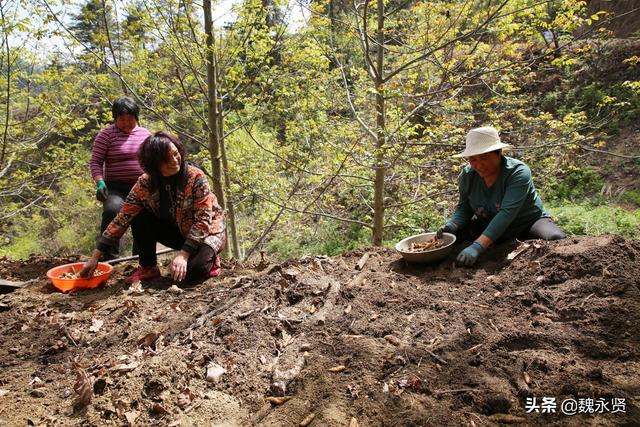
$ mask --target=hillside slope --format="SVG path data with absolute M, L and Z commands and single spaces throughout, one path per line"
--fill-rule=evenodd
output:
M 33 258 L 28 265 L 5 260 L 0 263 L 0 277 L 19 279 L 38 277 L 38 281 L 0 299 L 9 308 L 0 314 L 0 425 L 149 425 L 292 426 L 315 413 L 311 426 L 475 426 L 514 422 L 524 425 L 597 426 L 640 425 L 640 329 L 640 243 L 612 235 L 551 242 L 530 242 L 511 262 L 505 258 L 517 244 L 500 245 L 474 269 L 455 268 L 452 257 L 434 266 L 407 265 L 392 251 L 381 249 L 358 250 L 341 256 L 306 258 L 268 267 L 261 271 L 229 267 L 221 277 L 178 293 L 167 279 L 147 284 L 141 292 L 132 291 L 121 279 L 133 266 L 120 266 L 104 288 L 67 295 L 56 292 L 42 275 L 48 267 L 68 260 Z M 526 398 L 555 397 L 558 406 L 555 414 L 525 411 Z M 560 403 L 570 398 L 583 405 L 575 410 L 597 412 L 562 415 Z M 74 385 L 92 403 L 74 409 Z M 291 397 L 281 405 L 264 400 L 277 394 Z M 624 414 L 619 400 L 613 413 L 612 398 L 624 399 Z M 226 371 L 215 382 L 214 377 L 220 366 Z M 607 402 L 606 411 L 595 402 Z

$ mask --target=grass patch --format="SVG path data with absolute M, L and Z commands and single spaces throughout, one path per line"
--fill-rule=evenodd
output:
M 547 208 L 556 222 L 568 235 L 587 235 L 618 234 L 627 238 L 640 239 L 640 209 L 628 211 L 621 208 L 608 205 L 594 206 L 591 204 L 573 204 Z

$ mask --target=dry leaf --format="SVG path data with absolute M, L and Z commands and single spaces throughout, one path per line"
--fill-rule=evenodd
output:
M 131 411 L 123 413 L 127 421 L 129 427 L 130 427 L 134 426 L 135 422 L 135 421 L 139 415 L 139 413 L 137 411 L 133 410 Z
M 74 392 L 78 395 L 74 401 L 74 406 L 81 407 L 87 406 L 90 403 L 93 396 L 93 378 L 88 375 L 77 363 L 73 363 L 76 370 L 76 381 L 74 385 Z
M 34 388 L 38 387 L 42 387 L 44 384 L 44 383 L 39 377 L 35 376 L 30 380 L 29 385 L 34 387 Z
M 343 365 L 340 365 L 327 369 L 331 372 L 338 373 L 344 371 L 346 368 L 347 367 Z
M 128 289 L 122 291 L 126 294 L 140 294 L 144 293 L 144 290 L 142 286 L 142 282 L 141 281 L 137 281 L 132 283 Z
M 110 368 L 110 371 L 123 372 L 128 372 L 132 371 L 137 368 L 140 364 L 139 362 L 131 362 L 133 363 L 126 364 L 122 363 L 114 366 Z
M 163 406 L 158 403 L 154 403 L 151 408 L 151 411 L 156 414 L 164 415 L 169 414 L 169 411 L 164 408 Z
M 290 335 L 285 331 L 283 329 L 282 334 L 283 341 L 281 346 L 286 347 L 292 343 L 295 339 L 295 338 Z
M 173 294 L 180 294 L 184 292 L 185 291 L 177 286 L 178 285 L 173 284 L 172 286 L 167 289 L 167 291 Z
M 128 407 L 128 402 L 125 402 L 127 401 L 121 399 L 117 399 L 114 403 L 115 410 L 118 417 L 123 417 L 126 412 L 126 410 Z
M 226 372 L 225 368 L 213 362 L 210 362 L 207 366 L 206 380 L 213 382 L 218 382 L 221 376 Z
M 9 390 L 4 389 L 0 389 L 0 397 L 4 396 L 9 393 Z
M 349 427 L 359 427 L 359 424 L 356 418 L 354 417 L 352 417 L 349 424 Z
M 156 332 L 150 332 L 145 335 L 139 339 L 138 340 L 138 345 L 140 346 L 149 347 L 154 346 L 154 345 L 160 336 L 160 334 Z
M 190 405 L 194 398 L 193 394 L 189 389 L 185 389 L 182 393 L 178 395 L 178 405 L 181 409 L 185 409 L 186 407 Z
M 345 308 L 344 312 L 345 314 L 349 314 L 350 313 L 352 309 L 352 305 L 350 304 Z
M 507 260 L 513 260 L 523 252 L 528 249 L 531 245 L 527 243 L 523 243 L 518 246 L 514 251 L 510 252 L 507 256 Z
M 122 304 L 126 311 L 126 314 L 130 314 L 134 312 L 138 309 L 137 305 L 133 300 L 129 299 L 127 299 Z

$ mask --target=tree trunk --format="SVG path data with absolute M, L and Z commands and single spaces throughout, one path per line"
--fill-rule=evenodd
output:
M 5 94 L 6 100 L 4 113 L 5 113 L 2 135 L 2 148 L 0 154 L 0 168 L 4 164 L 8 140 L 9 130 L 10 114 L 11 92 L 12 62 L 10 53 L 9 36 L 7 29 L 7 25 L 3 5 L 0 3 L 0 13 L 2 29 L 5 34 L 2 40 L 3 44 L 2 47 L 6 49 L 6 83 Z
M 386 169 L 384 163 L 384 154 L 386 138 L 386 130 L 385 103 L 383 81 L 384 63 L 384 0 L 377 0 L 377 18 L 378 24 L 376 36 L 377 42 L 376 73 L 375 86 L 376 84 L 376 130 L 375 153 L 375 181 L 374 204 L 373 230 L 372 243 L 376 246 L 381 246 L 383 241 L 384 229 L 384 211 L 385 175 Z
M 208 107 L 208 120 L 209 132 L 208 136 L 212 170 L 213 190 L 222 209 L 226 211 L 226 205 L 222 186 L 221 171 L 220 140 L 221 130 L 219 127 L 222 122 L 219 118 L 220 113 L 219 108 L 216 66 L 214 58 L 214 48 L 213 27 L 210 0 L 203 0 L 204 19 L 204 23 L 206 38 L 206 49 L 207 72 L 208 91 L 207 95 Z M 223 251 L 224 256 L 228 256 L 228 245 L 226 245 Z
M 219 137 L 219 143 L 222 163 L 224 180 L 227 199 L 227 228 L 229 232 L 228 245 L 234 258 L 240 259 L 240 255 L 239 240 L 237 234 L 236 222 L 234 205 L 229 193 L 231 187 L 228 164 L 225 145 L 224 124 L 224 119 L 222 105 L 220 105 L 218 119 L 219 117 L 219 128 L 220 132 Z

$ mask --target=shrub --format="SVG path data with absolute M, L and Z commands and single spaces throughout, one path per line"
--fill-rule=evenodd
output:
M 639 207 L 640 207 L 640 190 L 628 190 L 623 193 L 622 198 L 625 202 L 633 204 Z
M 550 178 L 547 184 L 540 190 L 543 195 L 543 200 L 551 202 L 562 202 L 569 201 L 575 203 L 584 201 L 588 197 L 596 195 L 601 189 L 603 185 L 602 177 L 594 170 L 589 168 L 573 168 L 566 173 L 559 176 Z M 597 195 L 591 202 L 594 204 L 598 204 L 602 201 Z

